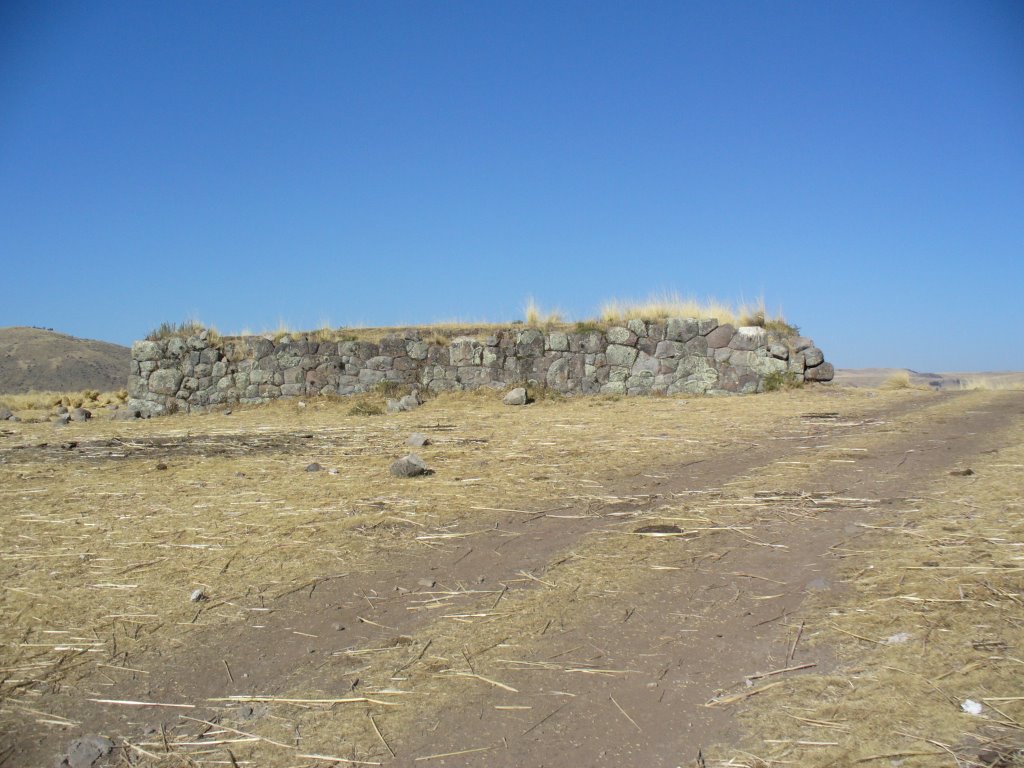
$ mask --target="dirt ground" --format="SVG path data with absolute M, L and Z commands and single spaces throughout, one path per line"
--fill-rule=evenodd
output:
M 0 476 L 5 509 L 2 616 L 6 625 L 0 715 L 0 766 L 56 765 L 78 736 L 106 736 L 116 747 L 94 765 L 407 766 L 634 766 L 759 765 L 747 750 L 761 741 L 751 714 L 767 686 L 804 675 L 832 673 L 842 662 L 836 646 L 813 641 L 815 619 L 852 592 L 838 561 L 874 521 L 1021 440 L 1024 392 L 871 392 L 826 388 L 745 398 L 543 402 L 517 410 L 472 398 L 431 401 L 412 414 L 356 420 L 335 403 L 309 410 L 253 409 L 230 416 L 174 417 L 141 425 L 19 426 L 0 435 Z M 436 474 L 411 480 L 388 477 L 387 465 L 406 450 L 400 441 L 416 429 L 435 441 L 421 452 Z M 194 534 L 182 514 L 209 520 L 249 515 L 244 531 Z M 281 534 L 262 533 L 266 505 L 296 521 Z M 108 551 L 99 550 L 90 525 L 105 532 Z M 323 470 L 304 471 L 315 458 Z

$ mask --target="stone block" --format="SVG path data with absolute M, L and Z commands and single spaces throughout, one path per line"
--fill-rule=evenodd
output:
M 806 368 L 813 368 L 822 364 L 824 360 L 823 352 L 819 348 L 811 346 L 803 351 Z
M 698 335 L 698 322 L 696 319 L 684 318 L 672 318 L 667 321 L 666 328 L 666 339 L 670 341 L 686 342 Z
M 624 327 L 617 326 L 609 329 L 606 334 L 608 340 L 610 344 L 631 346 L 636 344 L 637 338 L 636 334 Z
M 638 350 L 633 347 L 616 344 L 610 344 L 606 351 L 606 357 L 609 365 L 616 366 L 632 366 L 638 355 Z
M 718 326 L 705 336 L 709 348 L 715 349 L 729 346 L 735 333 L 734 327 L 728 324 Z

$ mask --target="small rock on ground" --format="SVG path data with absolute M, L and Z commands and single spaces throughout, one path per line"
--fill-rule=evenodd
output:
M 527 393 L 526 389 L 522 387 L 518 387 L 513 389 L 506 394 L 503 399 L 503 403 L 507 405 L 521 406 L 527 404 Z
M 113 750 L 114 744 L 110 739 L 100 736 L 90 736 L 77 739 L 71 743 L 67 753 L 60 758 L 56 768 L 91 768 L 98 760 L 107 755 Z
M 305 471 L 308 472 L 316 472 L 321 471 L 322 467 L 318 462 L 313 462 L 306 466 Z
M 431 473 L 426 464 L 418 455 L 412 453 L 392 463 L 390 470 L 391 474 L 397 477 L 413 477 Z
M 431 444 L 431 440 L 421 433 L 415 432 L 405 441 L 407 445 L 415 447 L 423 447 Z

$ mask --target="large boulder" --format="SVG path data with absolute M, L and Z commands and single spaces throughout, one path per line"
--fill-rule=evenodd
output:
M 823 363 L 824 357 L 823 351 L 816 347 L 809 347 L 803 351 L 806 367 L 811 368 L 816 367 Z
M 148 383 L 149 391 L 156 394 L 167 395 L 173 395 L 177 393 L 184 377 L 180 371 L 173 369 L 159 369 L 151 373 Z
M 804 371 L 804 377 L 805 381 L 824 382 L 832 381 L 834 377 L 834 366 L 830 363 L 824 362 L 814 367 L 810 368 Z

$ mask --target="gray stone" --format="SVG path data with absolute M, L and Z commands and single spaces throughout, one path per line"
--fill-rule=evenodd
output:
M 191 602 L 201 602 L 208 599 L 208 598 L 205 592 L 202 588 L 197 588 L 191 593 L 189 598 Z
M 617 344 L 612 344 L 607 348 L 606 355 L 608 364 L 614 366 L 632 366 L 637 357 L 638 351 L 636 348 Z
M 391 474 L 397 477 L 413 477 L 426 474 L 430 472 L 425 462 L 415 453 L 411 453 L 406 456 L 396 461 L 391 465 L 390 470 Z
M 167 341 L 166 350 L 167 356 L 173 358 L 180 358 L 189 352 L 187 345 L 184 339 L 177 337 L 173 337 Z
M 477 340 L 470 338 L 459 338 L 452 341 L 449 346 L 450 364 L 458 366 L 480 365 L 482 361 L 482 348 Z
M 717 327 L 706 335 L 708 347 L 714 349 L 729 346 L 735 333 L 734 327 L 728 324 L 724 324 Z
M 423 360 L 427 357 L 429 346 L 425 341 L 409 341 L 406 347 L 408 357 L 414 360 Z
M 735 334 L 728 345 L 735 350 L 748 351 L 756 350 L 760 347 L 765 346 L 767 342 L 767 335 L 764 328 L 757 326 L 744 326 L 737 329 Z
M 388 335 L 381 340 L 379 346 L 381 355 L 391 357 L 400 357 L 407 355 L 407 344 L 405 339 L 396 335 Z
M 657 358 L 640 351 L 632 367 L 631 372 L 634 376 L 640 375 L 642 373 L 649 373 L 652 377 L 660 371 L 661 363 Z
M 158 343 L 153 341 L 144 340 L 135 342 L 132 347 L 132 359 L 138 361 L 156 361 L 162 359 L 163 355 L 163 351 Z
M 834 366 L 830 363 L 824 362 L 814 367 L 808 368 L 804 373 L 804 379 L 808 381 L 825 382 L 832 381 L 834 377 Z
M 666 328 L 666 338 L 670 341 L 686 342 L 698 335 L 699 325 L 697 320 L 693 319 L 687 319 L 673 318 L 668 320 Z
M 543 333 L 536 329 L 526 329 L 520 333 L 516 346 L 516 355 L 519 357 L 537 357 L 543 355 L 544 351 L 545 341 Z
M 54 420 L 54 424 L 60 426 L 67 425 L 70 421 L 70 413 L 64 413 L 62 414 L 58 414 Z
M 632 345 L 636 343 L 637 337 L 632 331 L 624 327 L 617 326 L 609 329 L 606 335 L 608 340 L 611 344 L 624 345 Z
M 811 346 L 803 351 L 806 368 L 813 368 L 823 363 L 824 359 L 823 353 L 819 348 Z
M 581 352 L 593 354 L 603 353 L 605 347 L 604 336 L 598 331 L 592 331 L 581 335 L 579 343 Z
M 655 357 L 660 359 L 673 358 L 677 358 L 682 356 L 685 349 L 684 344 L 678 341 L 665 340 L 658 343 L 655 352 Z
M 503 399 L 503 403 L 507 405 L 519 406 L 524 405 L 527 403 L 528 398 L 526 389 L 522 387 L 517 387 L 508 392 Z
M 172 395 L 176 394 L 184 377 L 181 372 L 173 369 L 161 369 L 152 372 L 149 378 L 148 385 L 149 391 L 157 394 L 166 395 Z
M 774 357 L 780 360 L 788 360 L 789 356 L 789 349 L 785 344 L 779 343 L 772 343 L 769 347 L 769 353 Z
M 87 736 L 74 740 L 71 744 L 66 754 L 62 755 L 57 764 L 57 768 L 91 768 L 98 761 L 110 754 L 114 748 L 114 742 L 108 738 L 101 736 Z
M 557 331 L 553 331 L 548 335 L 547 342 L 547 348 L 553 351 L 569 351 L 569 341 L 567 333 Z
M 12 411 L 6 406 L 0 406 L 0 421 L 3 421 L 11 419 L 13 415 Z
M 404 442 L 408 445 L 414 447 L 423 447 L 431 444 L 431 440 L 424 435 L 418 432 L 415 432 Z
M 627 321 L 627 329 L 639 338 L 646 337 L 647 335 L 647 328 L 646 323 L 642 319 L 636 318 Z
M 305 471 L 308 472 L 318 472 L 322 470 L 322 466 L 316 462 L 312 462 L 306 466 Z
M 702 336 L 706 336 L 719 327 L 719 321 L 715 318 L 706 318 L 698 320 L 698 334 Z

